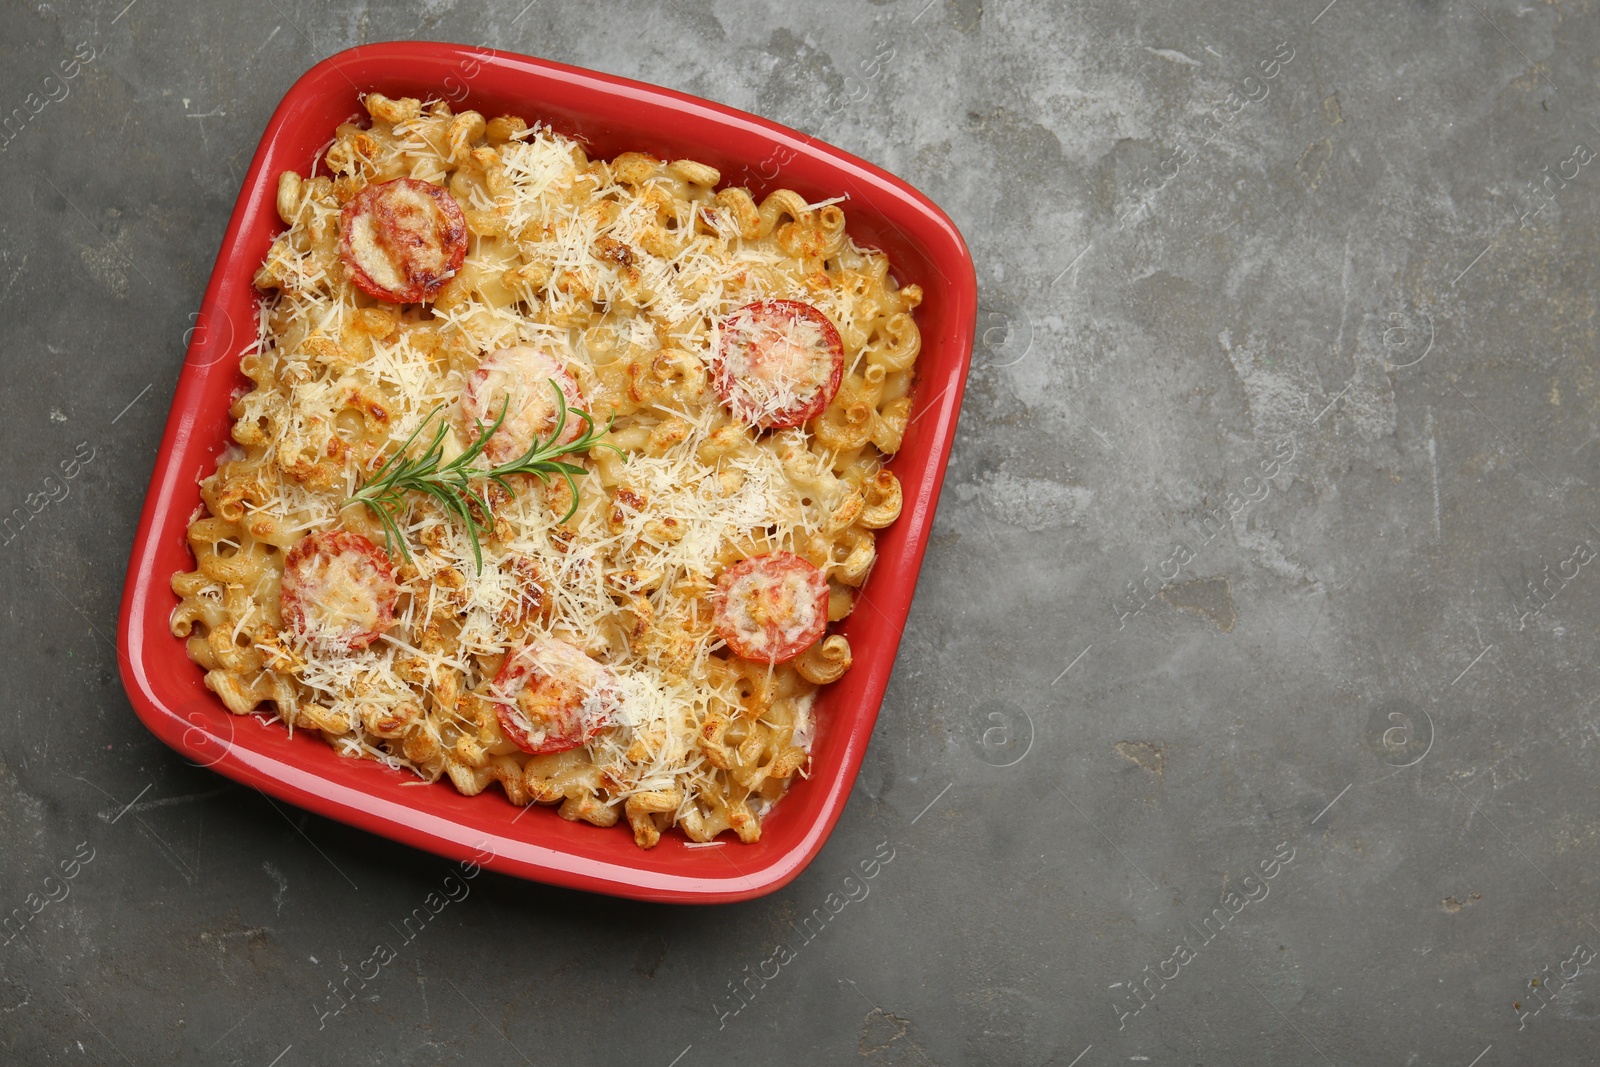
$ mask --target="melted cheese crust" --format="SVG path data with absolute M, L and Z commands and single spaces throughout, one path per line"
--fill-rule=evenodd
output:
M 728 619 L 758 659 L 769 659 L 778 646 L 792 646 L 818 625 L 818 593 L 809 576 L 797 570 L 784 568 L 773 575 L 759 569 L 739 575 L 728 587 Z
M 821 327 L 802 316 L 777 327 L 768 319 L 755 315 L 746 307 L 734 312 L 720 327 L 719 351 L 723 353 L 741 416 L 752 424 L 762 424 L 776 414 L 810 402 L 830 382 L 833 366 L 832 358 L 820 358 L 828 353 Z
M 201 485 L 206 508 L 188 530 L 197 569 L 174 576 L 174 629 L 234 713 L 271 710 L 291 729 L 316 729 L 341 752 L 450 781 L 469 796 L 497 781 L 513 803 L 559 803 L 561 815 L 607 827 L 624 818 L 643 848 L 673 825 L 697 842 L 731 829 L 745 842 L 759 839 L 761 818 L 809 758 L 812 695 L 849 665 L 848 644 L 837 634 L 778 667 L 738 660 L 714 633 L 711 594 L 717 575 L 736 560 L 783 549 L 809 560 L 829 577 L 829 620 L 845 618 L 874 558 L 873 534 L 899 514 L 899 486 L 881 462 L 897 448 L 909 415 L 920 289 L 896 284 L 884 255 L 850 241 L 841 209 L 780 190 L 758 202 L 705 165 L 633 154 L 591 161 L 578 143 L 540 127 L 370 94 L 371 127 L 341 126 L 324 160 L 333 177 L 281 176 L 277 207 L 287 226 L 256 276 L 264 297 L 257 340 L 240 361 L 254 387 L 233 404 L 235 451 Z M 458 412 L 470 377 L 495 352 L 522 344 L 553 355 L 570 377 L 625 459 L 601 448 L 569 459 L 584 466 L 576 515 L 558 525 L 570 502 L 564 483 L 521 478 L 513 496 L 489 487 L 496 520 L 478 571 L 464 529 L 417 493 L 402 520 L 413 562 L 394 561 L 401 588 L 393 627 L 366 649 L 330 650 L 297 638 L 279 613 L 283 554 L 307 533 L 341 526 L 384 544 L 382 528 L 364 506 L 340 507 L 365 476 L 438 406 Z M 761 434 L 728 413 L 707 379 L 718 330 L 735 309 L 761 299 L 801 299 L 823 310 L 842 335 L 846 375 L 835 401 L 807 426 Z M 444 183 L 463 208 L 471 235 L 466 263 L 427 308 L 376 303 L 349 283 L 338 257 L 338 212 L 365 185 L 405 176 Z M 613 726 L 573 751 L 529 756 L 502 734 L 492 682 L 511 654 L 549 638 L 572 643 L 605 669 Z
M 536 439 L 549 439 L 559 411 L 552 380 L 562 392 L 569 409 L 583 406 L 583 399 L 566 368 L 547 352 L 527 345 L 498 349 L 484 358 L 477 369 L 468 376 L 462 401 L 460 423 L 468 440 L 476 440 L 479 423 L 487 429 L 504 413 L 504 419 L 485 447 L 484 454 L 491 464 L 506 463 L 521 456 Z M 569 413 L 556 439 L 563 444 L 578 438 L 584 429 L 580 418 Z
M 352 254 L 361 267 L 378 285 L 391 290 L 401 289 L 410 283 L 387 250 L 379 243 L 374 218 L 369 212 L 356 217 L 351 227 L 349 241 Z
M 307 641 L 320 647 L 334 649 L 347 648 L 354 637 L 373 633 L 381 628 L 383 590 L 369 558 L 356 548 L 346 548 L 334 553 L 317 553 L 310 557 L 300 569 L 286 574 L 282 587 L 297 596 L 301 604 Z

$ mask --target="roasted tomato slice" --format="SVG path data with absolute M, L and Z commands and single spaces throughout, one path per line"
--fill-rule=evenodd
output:
M 281 587 L 281 615 L 292 631 L 319 647 L 337 649 L 364 649 L 393 625 L 398 586 L 388 555 L 366 537 L 340 529 L 309 534 L 294 545 L 285 558 Z
M 789 300 L 766 300 L 747 305 L 732 313 L 721 325 L 717 348 L 711 362 L 714 389 L 736 418 L 764 430 L 797 426 L 820 414 L 838 393 L 843 371 L 843 346 L 837 330 L 825 314 L 811 304 Z
M 568 642 L 545 637 L 537 638 L 510 653 L 492 683 L 490 699 L 494 702 L 503 734 L 522 749 L 533 754 L 556 753 L 581 746 L 612 725 L 621 702 L 614 677 L 608 669 Z
M 547 440 L 554 430 L 559 407 L 550 381 L 554 380 L 563 392 L 569 411 L 556 442 L 564 444 L 576 439 L 583 430 L 582 420 L 570 410 L 584 405 L 578 385 L 560 362 L 546 350 L 529 346 L 516 346 L 489 353 L 468 377 L 461 402 L 463 435 L 470 441 L 477 439 L 476 421 L 491 426 L 504 405 L 507 417 L 486 445 L 484 455 L 493 463 L 503 463 L 523 455 L 536 439 Z
M 829 589 L 822 571 L 807 561 L 787 551 L 750 558 L 728 567 L 719 577 L 714 595 L 714 622 L 718 633 L 735 654 L 749 660 L 772 663 L 789 661 L 816 642 L 826 630 Z
M 419 179 L 403 178 L 364 187 L 342 208 L 340 254 L 352 282 L 375 299 L 392 303 L 415 303 L 431 300 L 462 265 L 467 251 L 467 226 L 459 206 L 449 191 Z

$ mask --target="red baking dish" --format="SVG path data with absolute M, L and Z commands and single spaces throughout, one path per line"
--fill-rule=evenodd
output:
M 450 44 L 399 42 L 361 46 L 318 63 L 290 89 L 266 128 L 232 215 L 189 344 L 136 537 L 121 608 L 119 643 L 124 684 L 138 716 L 169 747 L 240 782 L 319 814 L 441 855 L 546 883 L 647 900 L 709 903 L 747 899 L 774 891 L 793 879 L 819 851 L 842 811 L 866 748 L 891 671 L 932 525 L 968 368 L 978 299 L 973 264 L 955 225 L 932 202 L 904 182 L 838 149 L 764 119 L 673 91 L 533 58 Z M 760 843 L 694 846 L 671 832 L 653 850 L 639 850 L 626 831 L 565 822 L 552 809 L 515 807 L 498 791 L 465 798 L 447 784 L 422 785 L 410 774 L 339 756 L 325 743 L 254 716 L 234 717 L 208 690 L 167 623 L 177 599 L 168 587 L 172 573 L 193 567 L 184 532 L 200 501 L 197 483 L 229 441 L 231 395 L 248 383 L 237 370 L 238 354 L 254 338 L 254 273 L 280 226 L 274 207 L 276 176 L 288 168 L 306 174 L 338 125 L 361 112 L 358 95 L 371 90 L 391 96 L 444 97 L 488 115 L 513 114 L 583 140 L 597 157 L 633 150 L 706 162 L 757 194 L 787 186 L 814 200 L 848 193 L 845 209 L 853 237 L 887 251 L 901 284 L 919 282 L 927 296 L 917 315 L 923 338 L 912 422 L 892 467 L 904 486 L 903 516 L 878 538 L 878 560 L 856 609 L 843 628 L 854 650 L 854 667 L 819 696 L 811 770 L 766 817 Z

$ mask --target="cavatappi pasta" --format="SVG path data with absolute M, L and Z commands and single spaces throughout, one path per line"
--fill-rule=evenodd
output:
M 291 730 L 316 730 L 343 755 L 377 760 L 474 795 L 497 782 L 514 804 L 558 804 L 561 816 L 608 827 L 625 818 L 641 848 L 674 825 L 695 842 L 732 830 L 745 843 L 759 839 L 761 817 L 808 762 L 814 692 L 850 668 L 848 640 L 822 628 L 847 616 L 874 559 L 874 533 L 898 517 L 901 489 L 882 461 L 897 450 L 908 422 L 921 289 L 895 283 L 886 256 L 851 241 L 842 208 L 781 189 L 757 201 L 704 164 L 633 153 L 592 161 L 579 143 L 521 120 L 369 94 L 370 128 L 343 124 L 322 157 L 328 176 L 280 175 L 276 207 L 286 226 L 255 277 L 264 293 L 257 340 L 240 362 L 253 387 L 231 406 L 233 446 L 201 485 L 204 508 L 187 529 L 197 567 L 174 576 L 173 630 L 232 713 L 272 712 Z M 425 493 L 410 492 L 398 519 L 405 546 L 391 544 L 374 509 L 348 500 L 428 420 L 448 419 L 447 459 L 484 433 L 473 411 L 542 417 L 507 375 L 544 377 L 601 426 L 615 418 L 602 446 L 563 458 L 581 466 L 575 512 L 567 483 L 523 474 L 477 485 L 489 507 L 479 569 L 465 525 Z M 830 395 L 826 362 L 832 332 L 841 356 Z M 403 243 L 419 224 L 427 241 Z

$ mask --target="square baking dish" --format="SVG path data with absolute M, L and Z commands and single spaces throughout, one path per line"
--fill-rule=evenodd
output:
M 268 124 L 240 192 L 192 333 L 133 546 L 120 614 L 119 647 L 124 684 L 138 716 L 161 740 L 190 759 L 293 805 L 431 852 L 544 883 L 640 899 L 708 903 L 744 900 L 771 892 L 793 879 L 819 851 L 842 811 L 866 749 L 893 664 L 931 528 L 969 366 L 977 303 L 974 268 L 958 229 L 931 201 L 901 180 L 832 146 L 755 116 L 670 90 L 529 57 L 452 44 L 397 42 L 361 46 L 320 61 L 292 86 Z M 903 515 L 877 537 L 878 559 L 853 613 L 841 628 L 855 653 L 852 670 L 819 694 L 810 772 L 764 817 L 761 841 L 745 846 L 725 834 L 715 846 L 694 846 L 672 831 L 652 850 L 638 849 L 627 832 L 565 822 L 550 808 L 519 809 L 496 790 L 465 798 L 447 784 L 422 785 L 409 773 L 339 756 L 320 739 L 225 710 L 169 629 L 171 574 L 194 566 L 184 533 L 200 502 L 198 483 L 229 442 L 231 397 L 249 383 L 238 371 L 238 356 L 255 338 L 256 272 L 281 224 L 275 212 L 276 175 L 288 168 L 307 175 L 339 124 L 363 113 L 358 96 L 370 90 L 394 96 L 445 97 L 458 109 L 519 116 L 585 141 L 592 158 L 633 150 L 706 162 L 759 197 L 774 188 L 790 187 L 813 201 L 845 194 L 849 231 L 857 241 L 887 251 L 900 284 L 919 283 L 927 295 L 917 314 L 922 340 L 912 416 L 901 450 L 890 463 L 904 490 Z

